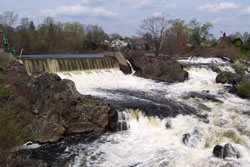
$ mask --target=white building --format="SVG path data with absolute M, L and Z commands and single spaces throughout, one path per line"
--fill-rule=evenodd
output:
M 130 42 L 119 40 L 121 39 L 118 39 L 114 40 L 111 42 L 111 46 L 114 47 L 120 47 L 118 48 L 126 47 L 129 43 Z

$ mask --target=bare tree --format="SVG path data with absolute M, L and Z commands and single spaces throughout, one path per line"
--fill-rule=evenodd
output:
M 238 31 L 234 34 L 235 38 L 239 38 L 242 39 L 243 38 L 242 34 Z
M 153 39 L 153 43 L 155 52 L 155 56 L 158 56 L 161 50 L 163 42 L 163 40 L 165 32 L 169 25 L 169 23 L 164 14 L 160 14 L 155 16 L 150 16 L 146 19 L 142 21 L 142 23 L 141 27 L 145 32 L 146 33 L 151 34 L 151 35 Z
M 3 25 L 7 26 L 11 26 L 10 27 L 14 24 L 15 24 L 18 19 L 18 14 L 14 14 L 14 12 L 8 11 L 4 12 L 1 16 L 0 14 L 0 21 Z
M 21 27 L 25 30 L 28 30 L 29 28 L 29 23 L 30 25 L 29 19 L 25 17 L 26 18 L 22 18 L 20 22 Z
M 250 37 L 249 33 L 248 32 L 244 32 L 242 38 L 244 39 L 242 39 L 244 43 L 248 41 Z

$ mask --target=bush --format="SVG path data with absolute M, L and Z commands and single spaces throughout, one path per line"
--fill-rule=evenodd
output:
M 7 100 L 10 98 L 11 94 L 11 89 L 9 88 L 5 88 L 4 86 L 0 85 L 0 98 L 4 98 L 2 99 Z

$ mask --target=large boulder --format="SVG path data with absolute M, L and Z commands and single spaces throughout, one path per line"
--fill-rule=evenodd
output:
M 172 83 L 177 82 L 181 82 L 185 81 L 188 77 L 188 72 L 186 72 L 183 68 L 183 66 L 179 64 L 176 60 L 162 56 L 154 56 L 156 57 L 150 56 L 146 56 L 142 54 L 137 54 L 134 52 L 132 52 L 125 57 L 130 61 L 136 72 L 135 75 L 143 77 L 160 81 Z
M 225 84 L 225 83 L 234 84 L 238 83 L 241 79 L 241 76 L 240 75 L 229 72 L 226 72 L 225 71 L 221 72 L 218 76 L 217 74 L 216 80 L 216 83 L 220 83 Z
M 223 146 L 217 145 L 216 145 L 213 150 L 213 155 L 218 158 L 240 158 L 240 153 L 230 144 L 228 143 Z
M 250 99 L 250 79 L 244 78 L 243 80 L 239 82 L 236 86 L 236 94 L 241 97 L 243 98 L 247 98 Z
M 64 134 L 82 133 L 87 132 L 97 131 L 114 130 L 116 129 L 115 125 L 117 122 L 116 116 L 117 117 L 116 111 L 108 104 L 101 101 L 95 100 L 90 96 L 83 96 L 79 93 L 77 91 L 73 82 L 69 80 L 62 80 L 55 74 L 44 73 L 33 79 L 29 86 L 29 90 L 36 93 L 31 93 L 31 99 L 33 99 L 32 111 L 37 116 L 37 120 L 32 123 L 36 124 L 36 128 L 35 141 L 40 142 L 53 142 L 57 141 L 62 138 Z
M 231 93 L 234 93 L 243 98 L 247 98 L 250 99 L 250 77 L 246 76 L 248 75 L 243 76 L 229 72 L 221 72 L 216 78 L 216 82 L 219 83 L 225 84 L 226 83 L 232 84 L 232 88 L 228 91 Z

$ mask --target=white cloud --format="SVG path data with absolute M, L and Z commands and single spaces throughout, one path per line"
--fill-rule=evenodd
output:
M 213 20 L 210 22 L 213 24 L 215 24 L 219 23 L 224 20 L 221 18 L 217 18 Z
M 250 7 L 246 7 L 245 9 L 240 12 L 240 14 L 250 14 Z
M 95 16 L 112 16 L 110 17 L 115 16 L 117 15 L 117 14 L 111 11 L 104 9 L 106 8 L 100 7 L 95 7 L 97 8 L 93 8 L 93 12 Z
M 89 8 L 78 4 L 77 5 L 71 6 L 60 6 L 55 9 L 50 9 L 40 10 L 40 13 L 44 15 L 54 16 L 59 15 L 64 15 L 77 16 L 83 14 L 95 16 L 103 16 L 110 17 L 118 15 L 114 12 L 108 10 L 102 7 Z
M 177 7 L 177 4 L 174 2 L 169 2 L 171 3 L 167 3 L 165 6 L 166 9 L 173 8 Z
M 212 3 L 214 4 L 207 3 L 203 5 L 198 7 L 197 10 L 202 11 L 217 12 L 224 10 L 235 9 L 239 7 L 239 5 L 235 3 L 231 2 L 222 2 L 220 3 Z
M 106 4 L 106 5 L 111 3 L 112 4 L 116 3 L 117 4 L 124 7 L 125 6 L 129 7 L 130 8 L 137 8 L 152 7 L 156 5 L 162 6 L 166 8 L 169 8 L 176 7 L 176 3 L 172 1 L 175 1 L 173 0 L 114 0 L 82 0 L 82 3 L 86 5 L 95 5 Z
M 221 18 L 216 18 L 210 22 L 213 24 L 215 24 L 224 23 L 233 22 L 232 18 L 228 17 L 225 17 Z
M 159 17 L 164 16 L 164 13 L 158 12 L 156 12 L 151 15 L 154 17 Z

